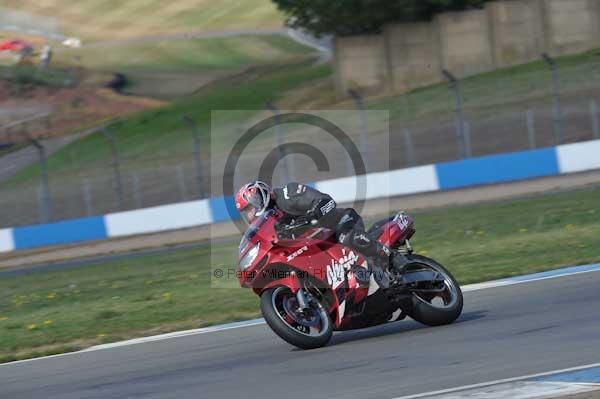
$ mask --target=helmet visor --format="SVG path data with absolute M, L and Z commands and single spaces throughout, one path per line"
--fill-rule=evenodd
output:
M 254 205 L 250 204 L 248 204 L 248 205 L 239 211 L 242 218 L 247 225 L 250 225 L 257 217 L 256 213 L 257 214 L 258 210 Z

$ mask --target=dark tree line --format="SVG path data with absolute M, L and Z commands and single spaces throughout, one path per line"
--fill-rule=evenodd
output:
M 428 21 L 434 14 L 446 11 L 463 10 L 482 7 L 485 2 L 491 0 L 272 0 L 277 4 L 278 8 L 286 14 L 288 27 L 297 28 L 302 28 L 318 36 L 325 34 L 334 34 L 340 36 L 344 36 L 369 33 L 378 33 L 384 24 L 394 22 Z

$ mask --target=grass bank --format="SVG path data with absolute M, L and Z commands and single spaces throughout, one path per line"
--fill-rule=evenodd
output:
M 314 51 L 282 35 L 245 35 L 219 38 L 187 39 L 139 42 L 119 44 L 103 47 L 57 48 L 55 52 L 55 62 L 75 63 L 86 68 L 106 71 L 133 72 L 188 72 L 205 73 L 213 71 L 234 70 L 253 65 L 274 63 L 284 61 L 290 57 L 309 54 Z
M 248 30 L 281 28 L 283 24 L 283 16 L 270 0 L 247 0 L 243 1 L 223 0 L 217 2 L 204 0 L 174 0 L 167 3 L 159 0 L 130 0 L 126 2 L 114 0 L 96 0 L 79 2 L 75 8 L 70 0 L 50 0 L 42 2 L 35 0 L 4 0 L 2 6 L 34 15 L 38 18 L 48 17 L 51 24 L 59 18 L 61 31 L 66 35 L 82 37 L 84 41 L 95 40 L 125 39 L 139 36 L 194 32 L 233 30 Z
M 297 61 L 310 55 L 314 51 L 282 35 L 244 35 L 238 36 L 197 39 L 179 39 L 117 43 L 98 47 L 85 47 L 76 49 L 60 47 L 55 50 L 54 64 L 59 65 L 68 65 L 84 68 L 87 72 L 86 84 L 95 84 L 108 80 L 112 73 L 125 74 L 127 81 L 126 92 L 135 95 L 144 96 L 166 100 L 177 100 L 216 80 L 242 71 L 247 68 L 265 65 L 275 65 Z
M 551 106 L 553 102 L 553 84 L 552 73 L 548 65 L 541 60 L 526 64 L 504 68 L 460 80 L 464 111 L 469 118 L 497 116 L 501 114 L 508 114 L 523 110 L 525 106 L 532 109 L 542 106 Z M 452 115 L 455 111 L 455 95 L 447 83 L 416 89 L 401 96 L 372 100 L 368 108 L 389 110 L 393 120 L 403 123 L 427 120 Z M 600 49 L 579 54 L 557 57 L 558 77 L 563 102 L 582 101 L 583 106 L 588 106 L 587 101 L 600 90 Z
M 328 65 L 313 66 L 311 62 L 304 62 L 297 64 L 262 68 L 237 77 L 213 84 L 188 98 L 160 108 L 142 112 L 110 126 L 118 145 L 121 158 L 125 160 L 131 160 L 130 166 L 134 168 L 136 164 L 143 166 L 149 162 L 158 162 L 162 158 L 176 158 L 180 156 L 190 156 L 190 130 L 182 121 L 182 115 L 188 115 L 198 123 L 201 134 L 208 134 L 211 110 L 248 110 L 248 116 L 263 110 L 266 103 L 281 98 L 288 91 L 329 75 L 331 71 Z M 58 176 L 64 182 L 71 178 L 76 178 L 83 172 L 106 168 L 110 159 L 110 149 L 101 135 L 95 134 L 76 141 L 58 151 L 48 158 L 48 168 L 51 175 Z M 13 179 L 2 186 L 7 187 L 35 182 L 39 179 L 39 167 L 35 165 L 21 170 Z
M 204 133 L 208 130 L 210 109 L 238 109 L 261 110 L 268 101 L 281 101 L 285 104 L 287 99 L 293 98 L 294 107 L 300 108 L 317 98 L 331 98 L 332 86 L 323 84 L 333 74 L 330 66 L 297 65 L 284 67 L 273 66 L 268 72 L 260 69 L 210 85 L 190 97 L 163 108 L 135 115 L 113 126 L 122 158 L 137 163 L 185 154 L 189 156 L 189 133 L 181 122 L 181 113 L 187 113 L 195 119 Z M 547 65 L 540 61 L 467 78 L 461 81 L 466 114 L 476 119 L 506 115 L 521 115 L 524 109 L 544 103 L 542 110 L 552 109 L 552 78 Z M 394 133 L 401 132 L 401 127 L 417 121 L 434 126 L 442 119 L 452 121 L 454 109 L 454 96 L 446 83 L 412 91 L 402 96 L 368 100 L 369 109 L 389 110 Z M 569 105 L 570 98 L 580 98 L 580 109 L 587 109 L 590 96 L 594 96 L 594 88 L 600 89 L 600 50 L 577 55 L 560 57 L 558 61 L 564 104 Z M 109 160 L 109 149 L 99 136 L 78 140 L 49 158 L 50 175 L 74 175 L 97 169 L 99 162 Z M 31 167 L 16 175 L 14 182 L 30 182 L 38 179 L 37 168 Z M 280 47 L 281 55 L 302 56 L 304 50 L 289 44 L 271 44 Z M 160 67 L 164 61 L 163 54 L 149 54 L 145 62 L 149 68 Z M 320 109 L 346 107 L 354 107 L 352 102 L 335 103 L 332 98 L 330 107 L 320 103 Z M 192 54 L 189 63 L 203 62 L 209 67 L 210 57 L 204 61 Z M 214 55 L 218 58 L 232 49 L 216 49 Z
M 251 318 L 259 316 L 258 299 L 248 290 L 210 288 L 211 267 L 207 247 L 160 255 L 136 258 L 67 271 L 41 272 L 18 277 L 0 277 L 0 361 L 7 361 L 78 349 L 91 345 L 139 336 Z M 600 186 L 592 189 L 472 206 L 433 210 L 417 214 L 417 232 L 414 243 L 418 252 L 436 258 L 449 267 L 462 284 L 551 269 L 559 266 L 600 262 Z M 224 244 L 213 247 L 213 263 L 226 261 L 236 255 L 236 244 Z

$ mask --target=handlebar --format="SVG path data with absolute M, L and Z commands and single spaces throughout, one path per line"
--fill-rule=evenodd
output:
M 297 224 L 295 219 L 292 223 L 285 225 L 284 229 L 282 230 L 289 231 L 294 230 L 303 227 L 316 225 L 318 221 L 315 219 L 310 220 L 306 219 L 305 219 L 298 223 Z
M 319 222 L 315 219 L 300 218 L 300 220 L 296 219 L 292 220 L 292 222 L 279 227 L 279 237 L 294 237 L 301 232 L 296 232 L 296 230 L 313 226 L 314 226 Z

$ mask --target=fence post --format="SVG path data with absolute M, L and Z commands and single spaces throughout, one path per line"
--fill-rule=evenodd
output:
M 367 171 L 369 171 L 369 151 L 368 132 L 368 128 L 367 113 L 362 96 L 355 90 L 349 88 L 348 92 L 350 96 L 354 99 L 355 103 L 360 116 L 360 143 L 362 155 Z
M 116 142 L 112 133 L 108 127 L 104 127 L 100 130 L 102 134 L 109 144 L 111 151 L 112 161 L 111 165 L 113 169 L 115 184 L 115 188 L 117 196 L 118 201 L 119 209 L 124 209 L 124 197 L 123 190 L 120 167 L 120 159 Z
M 47 167 L 45 147 L 37 140 L 32 137 L 28 137 L 29 141 L 36 149 L 38 153 L 40 167 L 41 185 L 39 195 L 41 206 L 42 221 L 46 223 L 53 219 L 53 209 L 52 202 L 49 190 L 49 183 Z
M 86 212 L 87 216 L 89 216 L 93 215 L 94 211 L 93 212 L 92 197 L 90 183 L 88 179 L 84 179 L 83 184 L 83 195 L 84 203 L 86 208 Z
M 526 117 L 528 133 L 528 137 L 529 145 L 530 149 L 535 149 L 536 147 L 536 139 L 535 118 L 534 111 L 529 109 L 526 113 Z
M 187 197 L 187 190 L 185 180 L 185 175 L 183 167 L 180 163 L 176 167 L 177 178 L 180 195 L 182 201 L 186 201 Z
M 471 125 L 468 121 L 464 121 L 464 134 L 465 154 L 466 158 L 471 158 L 472 156 L 472 151 L 471 130 Z
M 203 165 L 201 154 L 200 134 L 197 126 L 193 119 L 188 116 L 185 113 L 182 117 L 183 122 L 189 126 L 192 135 L 193 145 L 193 153 L 194 161 L 196 169 L 196 177 L 198 189 L 199 198 L 205 198 L 206 196 L 205 186 L 204 182 Z
M 414 166 L 416 163 L 415 152 L 412 139 L 412 133 L 410 129 L 406 128 L 404 130 L 403 128 L 404 136 L 405 157 L 408 166 Z
M 457 138 L 460 148 L 460 153 L 463 158 L 467 157 L 466 145 L 465 130 L 465 119 L 463 109 L 463 103 L 462 92 L 460 82 L 450 71 L 445 69 L 441 71 L 445 77 L 449 80 L 450 84 L 455 96 L 455 100 L 456 106 L 455 111 L 457 118 L 456 130 Z
M 44 192 L 42 185 L 41 184 L 37 186 L 36 190 L 38 206 L 38 217 L 39 223 L 46 223 L 48 222 L 46 205 L 45 199 Z
M 592 99 L 590 102 L 590 111 L 592 123 L 593 137 L 595 139 L 600 139 L 600 127 L 598 119 L 598 106 L 596 100 Z
M 556 144 L 561 144 L 563 140 L 563 116 L 561 103 L 560 96 L 560 83 L 558 77 L 558 67 L 556 61 L 546 53 L 542 53 L 542 58 L 549 66 L 552 72 L 553 85 L 554 103 L 554 120 L 555 138 Z
M 276 120 L 276 125 L 277 145 L 279 149 L 280 153 L 280 158 L 284 161 L 282 166 L 283 170 L 283 179 L 285 183 L 290 182 L 292 168 L 290 168 L 289 159 L 283 151 L 283 138 L 281 129 L 281 125 L 279 109 L 272 103 L 268 102 L 265 107 L 270 110 L 275 116 Z
M 139 176 L 137 172 L 132 172 L 131 175 L 132 181 L 132 185 L 134 198 L 135 206 L 137 209 L 142 208 L 142 198 L 140 188 Z

